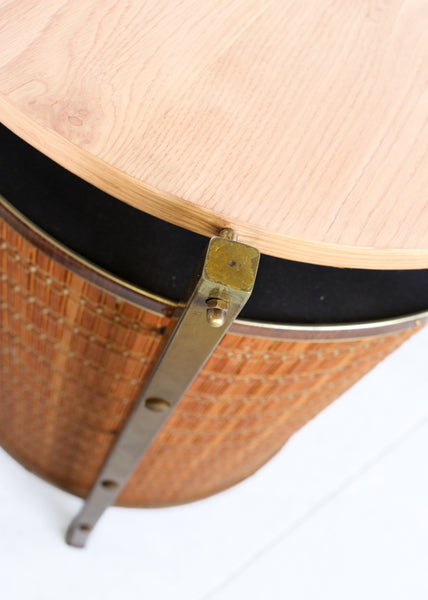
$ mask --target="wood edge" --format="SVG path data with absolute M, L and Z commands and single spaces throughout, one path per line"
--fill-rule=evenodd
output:
M 188 230 L 210 237 L 225 227 L 231 227 L 237 231 L 241 242 L 255 246 L 263 253 L 284 259 L 327 266 L 346 268 L 393 270 L 421 269 L 428 268 L 428 249 L 379 249 L 367 247 L 357 247 L 316 242 L 284 235 L 236 221 L 231 222 L 195 205 L 188 201 L 145 184 L 96 157 L 89 152 L 80 148 L 57 133 L 35 121 L 21 109 L 17 108 L 4 94 L 0 94 L 0 120 L 10 130 L 38 150 L 65 168 L 94 186 L 135 208 Z

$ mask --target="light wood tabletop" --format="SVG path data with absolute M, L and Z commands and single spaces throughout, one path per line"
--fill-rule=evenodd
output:
M 256 245 L 262 252 L 295 260 L 345 267 L 400 269 L 428 267 L 428 171 L 427 148 L 428 2 L 403 1 L 233 0 L 154 0 L 125 2 L 106 0 L 9 0 L 0 2 L 0 120 L 15 133 L 71 171 L 125 202 L 175 224 L 209 236 L 225 225 L 236 229 L 240 240 Z

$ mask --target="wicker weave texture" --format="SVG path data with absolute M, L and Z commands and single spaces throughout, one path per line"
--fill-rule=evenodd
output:
M 127 418 L 142 386 L 151 371 L 169 319 L 147 311 L 104 291 L 61 266 L 38 250 L 6 224 L 0 223 L 0 329 L 1 351 L 0 374 L 0 444 L 26 467 L 55 484 L 77 495 L 86 496 Z M 296 342 L 227 334 L 143 459 L 119 498 L 119 504 L 137 506 L 161 506 L 186 502 L 215 493 L 247 477 L 277 452 L 291 435 L 341 394 L 413 333 L 415 329 L 356 341 Z

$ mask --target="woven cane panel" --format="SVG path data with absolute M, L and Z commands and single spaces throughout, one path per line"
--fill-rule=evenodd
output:
M 3 222 L 0 226 L 0 280 L 1 290 L 0 323 L 1 356 L 0 369 L 0 444 L 23 464 L 56 485 L 82 496 L 87 494 L 125 421 L 156 359 L 168 319 L 148 312 L 104 291 L 61 266 L 40 252 Z M 245 478 L 268 460 L 292 434 L 329 404 L 412 334 L 414 330 L 348 342 L 298 342 L 232 335 L 225 337 L 141 462 L 119 499 L 120 504 L 140 506 L 159 506 L 190 501 L 219 491 Z

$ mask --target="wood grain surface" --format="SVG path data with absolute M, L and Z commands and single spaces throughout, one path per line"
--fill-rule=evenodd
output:
M 427 131 L 428 3 L 423 1 L 336 1 L 298 0 L 110 1 L 11 0 L 0 2 L 0 120 L 17 134 L 73 172 L 129 204 L 181 226 L 209 235 L 226 225 L 236 227 L 241 240 L 254 244 L 263 252 L 302 261 L 339 266 L 371 268 L 428 268 Z

